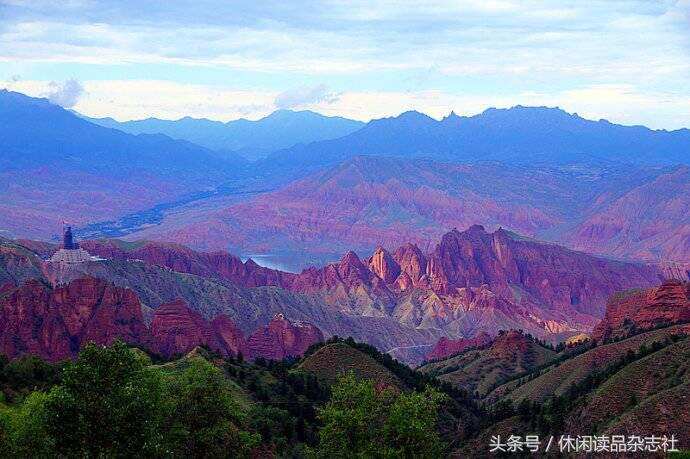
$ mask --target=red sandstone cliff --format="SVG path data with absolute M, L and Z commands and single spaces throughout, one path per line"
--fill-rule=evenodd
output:
M 269 359 L 280 360 L 289 356 L 300 356 L 313 344 L 320 342 L 324 340 L 323 334 L 318 328 L 311 324 L 300 322 L 293 323 L 284 318 L 282 314 L 278 314 L 269 324 L 256 330 L 247 340 L 247 353 L 249 358 L 263 357 Z
M 542 337 L 555 333 L 572 333 L 591 330 L 603 314 L 606 301 L 614 292 L 634 287 L 648 287 L 659 281 L 663 274 L 657 267 L 614 261 L 577 252 L 555 245 L 524 238 L 504 230 L 488 233 L 478 224 L 463 232 L 453 230 L 445 235 L 432 253 L 426 255 L 416 246 L 407 243 L 391 254 L 379 247 L 365 263 L 354 252 L 348 252 L 339 262 L 320 268 L 310 268 L 295 276 L 287 288 L 302 293 L 326 293 L 325 301 L 336 302 L 343 308 L 351 308 L 353 313 L 376 316 L 392 314 L 401 322 L 413 327 L 430 326 L 443 329 L 452 324 L 451 332 L 460 335 L 480 331 L 494 333 L 501 329 L 520 328 Z M 479 296 L 487 301 L 477 302 L 475 292 L 484 292 Z
M 674 280 L 663 283 L 658 287 L 614 296 L 608 304 L 604 317 L 594 330 L 592 336 L 596 340 L 604 340 L 612 337 L 625 335 L 633 329 L 648 329 L 660 324 L 670 324 L 680 322 L 690 321 L 690 283 Z
M 26 354 L 35 354 L 52 361 L 73 357 L 83 344 L 91 341 L 101 344 L 111 344 L 117 337 L 134 345 L 149 346 L 151 341 L 142 316 L 141 306 L 137 297 L 131 290 L 113 286 L 99 279 L 85 278 L 76 280 L 65 286 L 54 289 L 40 281 L 32 280 L 15 289 L 0 299 L 0 351 L 11 358 Z
M 658 267 L 613 261 L 569 250 L 559 246 L 526 239 L 504 230 L 488 233 L 477 224 L 462 232 L 454 230 L 444 235 L 432 253 L 426 255 L 413 244 L 403 245 L 391 254 L 380 246 L 368 260 L 362 260 L 353 252 L 348 252 L 340 261 L 321 268 L 308 268 L 298 275 L 264 268 L 249 260 L 243 264 L 239 258 L 224 252 L 202 253 L 174 244 L 148 243 L 131 248 L 117 241 L 83 241 L 83 247 L 99 256 L 121 259 L 139 259 L 177 271 L 229 280 L 243 287 L 277 286 L 300 293 L 340 291 L 342 295 L 360 295 L 362 287 L 369 292 L 370 302 L 377 302 L 377 294 L 388 309 L 414 289 L 430 291 L 443 297 L 456 297 L 462 288 L 486 286 L 497 296 L 509 302 L 519 303 L 521 309 L 529 308 L 529 314 L 541 319 L 545 331 L 549 332 L 572 328 L 590 330 L 603 314 L 606 301 L 615 292 L 637 287 L 649 287 L 660 281 L 663 274 Z M 359 308 L 366 312 L 381 310 L 381 305 Z M 424 316 L 424 310 L 417 315 Z
M 201 315 L 193 311 L 183 300 L 179 299 L 161 306 L 155 310 L 151 325 L 151 332 L 154 344 L 153 349 L 160 354 L 166 357 L 187 353 L 196 347 L 203 345 L 225 356 L 234 355 L 244 351 L 245 341 L 243 334 L 229 317 L 222 314 L 217 316 L 210 322 L 206 321 Z
M 246 353 L 251 358 L 281 359 L 287 356 L 300 356 L 312 344 L 323 340 L 323 334 L 316 326 L 300 322 L 292 323 L 278 315 L 267 325 L 256 330 L 247 343 L 242 333 L 228 316 L 220 315 L 209 322 L 180 299 L 164 305 L 154 311 L 150 331 L 144 323 L 140 301 L 132 290 L 116 287 L 100 279 L 82 277 L 56 289 L 38 280 L 28 281 L 18 288 L 11 289 L 0 300 L 0 352 L 11 358 L 26 354 L 37 355 L 51 361 L 73 358 L 87 341 L 107 345 L 117 339 L 149 349 L 166 357 L 187 353 L 198 346 L 204 345 L 225 356 Z
M 351 335 L 371 343 L 386 343 L 382 350 L 433 344 L 442 335 L 453 337 L 472 336 L 480 332 L 495 334 L 502 329 L 522 329 L 540 338 L 590 332 L 603 315 L 605 302 L 617 291 L 657 285 L 663 275 L 658 267 L 615 261 L 569 250 L 559 246 L 524 238 L 505 230 L 490 233 L 476 225 L 465 231 L 454 230 L 444 235 L 435 249 L 426 254 L 413 244 L 406 244 L 391 252 L 379 247 L 369 259 L 349 251 L 339 262 L 293 274 L 263 268 L 249 260 L 245 263 L 228 253 L 202 253 L 174 244 L 148 243 L 128 243 L 117 241 L 86 241 L 81 245 L 96 255 L 124 260 L 141 259 L 146 263 L 204 277 L 229 280 L 239 288 L 231 294 L 220 292 L 222 303 L 204 316 L 209 321 L 217 311 L 227 306 L 243 331 L 249 333 L 275 313 L 285 311 L 293 316 L 313 323 L 328 334 Z M 161 289 L 168 282 L 173 293 L 154 304 L 146 295 L 150 284 L 136 270 L 128 280 L 150 307 L 155 307 L 183 295 L 178 279 L 167 279 L 154 288 Z M 258 321 L 244 313 L 246 300 L 262 311 L 266 302 L 271 302 L 270 311 Z M 89 274 L 107 276 L 122 263 L 105 263 L 93 267 Z M 197 298 L 185 296 L 202 315 L 206 311 L 204 291 Z M 293 293 L 262 290 L 246 290 L 258 286 L 277 286 Z M 209 296 L 217 295 L 215 284 L 208 283 Z M 21 277 L 7 278 L 16 285 Z M 128 268 L 138 264 L 134 262 L 125 264 Z
M 469 348 L 479 348 L 488 345 L 492 340 L 491 336 L 486 333 L 481 333 L 471 338 L 462 338 L 455 340 L 444 337 L 440 338 L 434 347 L 432 351 L 427 354 L 426 360 L 438 360 L 443 359 Z

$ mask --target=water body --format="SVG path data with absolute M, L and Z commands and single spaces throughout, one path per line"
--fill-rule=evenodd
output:
M 305 251 L 297 251 L 293 252 L 283 252 L 254 254 L 244 254 L 239 257 L 245 262 L 250 258 L 259 265 L 268 268 L 293 273 L 299 273 L 312 266 L 318 267 L 322 267 L 328 264 L 337 262 L 342 256 L 342 254 L 333 253 L 325 254 L 316 254 Z
M 121 237 L 139 231 L 145 227 L 160 224 L 169 212 L 187 205 L 213 197 L 228 196 L 239 196 L 243 198 L 248 198 L 266 192 L 272 191 L 272 189 L 248 189 L 244 186 L 230 183 L 218 187 L 211 190 L 192 193 L 181 197 L 175 200 L 161 203 L 148 209 L 131 213 L 124 216 L 117 220 L 97 222 L 82 227 L 75 230 L 79 237 L 83 239 L 110 238 Z

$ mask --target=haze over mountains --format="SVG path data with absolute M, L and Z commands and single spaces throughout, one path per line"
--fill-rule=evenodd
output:
M 185 141 L 174 140 L 164 135 L 132 135 L 92 124 L 43 99 L 30 98 L 21 94 L 2 90 L 0 94 L 0 192 L 0 228 L 7 234 L 33 237 L 53 235 L 65 219 L 79 226 L 95 220 L 111 219 L 131 211 L 145 209 L 188 193 L 211 188 L 232 178 L 244 160 L 220 159 L 215 152 Z
M 164 134 L 172 138 L 189 141 L 213 150 L 237 152 L 249 159 L 258 159 L 273 151 L 291 147 L 296 144 L 336 138 L 344 136 L 361 128 L 365 123 L 340 117 L 328 117 L 309 111 L 279 110 L 257 121 L 241 119 L 225 123 L 206 119 L 196 119 L 188 117 L 173 121 L 150 118 L 143 120 L 119 122 L 111 118 L 84 118 L 96 124 L 134 134 Z
M 638 168 L 627 166 L 556 167 L 514 166 L 498 163 L 458 164 L 417 159 L 359 156 L 245 201 L 238 202 L 231 198 L 217 198 L 203 207 L 189 206 L 167 215 L 159 225 L 143 228 L 127 238 L 173 240 L 205 249 L 227 248 L 247 254 L 301 252 L 306 248 L 316 261 L 350 249 L 367 253 L 378 244 L 392 248 L 409 241 L 425 247 L 451 228 L 465 228 L 482 221 L 490 229 L 507 228 L 525 235 L 555 241 L 596 253 L 643 259 L 689 260 L 690 256 L 688 232 L 688 185 L 690 170 L 687 166 L 660 168 Z
M 242 120 L 226 124 L 186 118 L 178 121 L 147 120 L 117 125 L 118 129 L 103 128 L 43 100 L 3 90 L 0 94 L 0 137 L 3 149 L 0 193 L 4 196 L 0 226 L 7 236 L 49 238 L 57 233 L 62 219 L 88 229 L 89 238 L 103 235 L 176 241 L 204 249 L 230 249 L 236 253 L 298 258 L 287 263 L 297 271 L 311 263 L 332 260 L 345 250 L 370 251 L 378 245 L 391 248 L 409 241 L 425 246 L 453 227 L 464 229 L 477 222 L 492 230 L 501 227 L 587 251 L 616 257 L 685 262 L 690 261 L 690 203 L 688 198 L 690 135 L 688 130 L 660 131 L 587 120 L 555 108 L 523 107 L 492 109 L 468 118 L 452 114 L 439 122 L 416 111 L 369 122 L 358 129 L 359 123 L 305 112 L 280 111 L 255 123 Z M 128 134 L 121 130 L 167 131 L 171 136 L 198 136 L 212 142 L 236 141 L 239 149 L 267 152 L 269 157 L 250 163 L 222 148 L 221 152 L 159 134 Z M 315 140 L 342 134 L 338 139 Z
M 462 117 L 452 114 L 440 121 L 418 112 L 410 111 L 395 117 L 373 120 L 361 129 L 342 138 L 293 147 L 287 151 L 278 151 L 268 158 L 267 162 L 283 161 L 281 167 L 312 167 L 316 165 L 331 164 L 359 154 L 391 156 L 407 158 L 422 157 L 455 162 L 497 161 L 515 164 L 560 164 L 610 162 L 651 165 L 688 164 L 690 160 L 687 153 L 690 146 L 690 132 L 686 129 L 674 131 L 654 131 L 641 126 L 621 126 L 604 121 L 590 121 L 556 108 L 519 106 L 508 109 L 490 109 L 472 117 Z

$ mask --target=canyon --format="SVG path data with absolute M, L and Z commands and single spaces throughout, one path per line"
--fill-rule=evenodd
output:
M 235 353 L 244 347 L 246 355 L 255 357 L 251 342 L 275 359 L 306 350 L 305 343 L 335 335 L 352 336 L 386 351 L 397 349 L 406 351 L 395 355 L 409 362 L 421 362 L 441 337 L 452 340 L 471 338 L 484 333 L 495 337 L 501 330 L 518 329 L 554 343 L 592 330 L 603 315 L 607 300 L 617 292 L 658 285 L 666 276 L 658 265 L 618 261 L 589 255 L 535 240 L 501 229 L 491 232 L 476 224 L 464 231 L 453 230 L 445 234 L 432 251 L 424 251 L 410 242 L 391 251 L 379 246 L 369 258 L 362 258 L 350 250 L 337 263 L 305 269 L 299 275 L 266 268 L 223 251 L 201 252 L 177 244 L 141 241 L 136 243 L 113 240 L 82 241 L 80 245 L 101 260 L 77 264 L 64 269 L 43 261 L 58 248 L 54 245 L 27 241 L 5 241 L 0 252 L 6 279 L 1 279 L 5 297 L 34 278 L 53 288 L 62 288 L 89 276 L 132 292 L 140 304 L 141 324 L 170 339 L 157 350 L 168 356 L 199 342 L 226 354 Z M 304 341 L 292 332 L 292 324 L 310 338 Z M 81 342 L 83 333 L 74 331 L 72 341 Z M 286 322 L 280 327 L 274 318 L 280 314 Z M 278 346 L 269 350 L 268 341 Z
M 30 280 L 0 298 L 0 353 L 10 358 L 26 355 L 37 355 L 51 362 L 74 358 L 85 344 L 92 342 L 102 345 L 110 345 L 117 339 L 166 358 L 172 358 L 186 354 L 198 346 L 203 346 L 225 357 L 243 355 L 248 357 L 280 360 L 285 357 L 302 355 L 311 345 L 324 340 L 321 330 L 305 322 L 292 323 L 279 314 L 265 326 L 258 329 L 247 339 L 228 316 L 219 315 L 209 322 L 180 299 L 163 305 L 155 310 L 149 327 L 145 322 L 139 300 L 133 290 L 115 286 L 101 279 L 81 278 L 55 288 L 36 280 Z

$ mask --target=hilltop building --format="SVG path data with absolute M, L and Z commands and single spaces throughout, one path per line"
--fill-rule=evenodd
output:
M 63 245 L 48 261 L 52 263 L 68 264 L 74 264 L 100 260 L 99 258 L 91 256 L 87 251 L 79 247 L 79 244 L 75 242 L 73 234 L 70 226 L 67 226 L 64 231 L 63 236 Z

